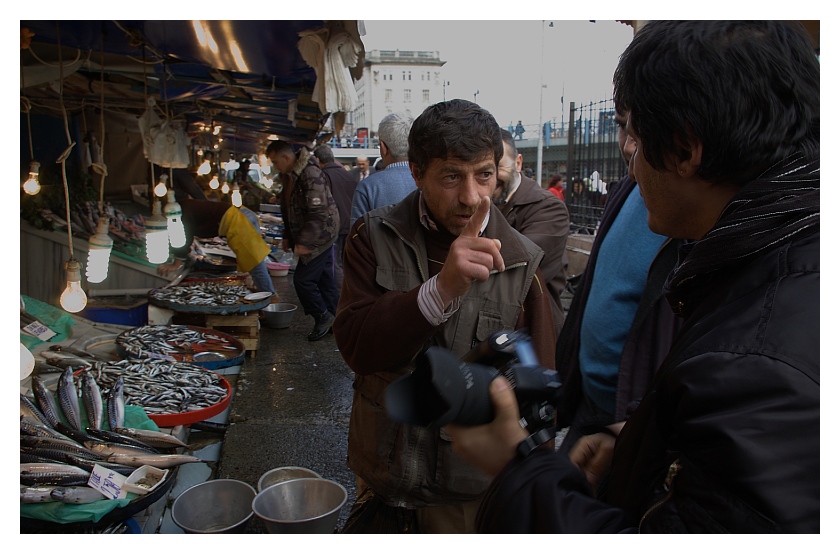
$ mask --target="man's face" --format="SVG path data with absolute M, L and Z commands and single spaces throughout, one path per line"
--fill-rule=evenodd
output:
M 294 165 L 295 157 L 288 153 L 284 153 L 274 152 L 268 157 L 275 169 L 281 173 L 290 173 Z
M 360 158 L 358 159 L 357 160 L 357 164 L 361 172 L 363 173 L 367 171 L 369 166 L 369 160 L 366 158 Z
M 629 164 L 631 158 L 636 148 L 636 144 L 634 140 L 630 138 L 627 132 L 627 115 L 616 112 L 614 119 L 618 129 L 618 141 L 621 154 L 626 164 Z
M 446 159 L 434 158 L 427 168 L 423 176 L 419 177 L 415 166 L 410 164 L 411 170 L 417 185 L 421 190 L 428 209 L 435 222 L 452 234 L 459 235 L 477 209 L 482 197 L 490 196 L 496 185 L 496 165 L 492 151 L 478 161 L 470 162 L 454 158 Z
M 518 154 L 514 157 L 512 148 L 506 143 L 504 143 L 504 152 L 502 157 L 499 162 L 497 176 L 497 183 L 492 196 L 493 200 L 498 200 L 511 185 L 514 180 L 516 175 L 521 171 L 522 157 Z

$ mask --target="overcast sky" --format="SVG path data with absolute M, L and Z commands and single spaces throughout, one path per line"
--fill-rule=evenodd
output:
M 446 99 L 461 98 L 476 101 L 491 112 L 502 127 L 521 119 L 526 126 L 540 122 L 540 82 L 544 84 L 542 103 L 543 120 L 568 118 L 569 101 L 574 101 L 577 105 L 612 97 L 612 77 L 618 58 L 632 38 L 632 28 L 612 20 L 554 20 L 500 21 L 496 20 L 446 21 L 369 20 L 364 21 L 366 34 L 362 38 L 366 50 L 426 50 L 439 51 L 441 59 L 447 62 L 442 69 L 443 76 L 449 83 L 446 88 Z

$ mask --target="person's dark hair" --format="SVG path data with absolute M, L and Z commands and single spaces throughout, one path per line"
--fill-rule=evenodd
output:
M 548 188 L 552 187 L 552 186 L 561 184 L 562 182 L 562 178 L 561 176 L 557 174 L 552 174 L 548 183 Z
M 630 124 L 642 143 L 645 158 L 655 169 L 664 170 L 669 156 L 683 161 L 688 158 L 690 139 L 695 138 L 704 145 L 698 176 L 710 182 L 743 184 L 757 177 L 768 167 L 798 151 L 810 158 L 819 155 L 819 101 L 820 67 L 811 39 L 800 23 L 777 21 L 667 21 L 650 21 L 639 31 L 621 57 L 614 75 L 614 97 L 616 108 L 630 114 Z
M 286 153 L 294 154 L 294 150 L 291 145 L 287 142 L 283 140 L 275 140 L 270 143 L 266 149 L 265 154 L 267 157 L 277 153 L 281 154 Z
M 433 158 L 443 159 L 452 158 L 473 162 L 492 152 L 497 165 L 503 153 L 503 148 L 499 125 L 491 114 L 476 104 L 462 99 L 456 99 L 435 104 L 428 107 L 415 119 L 409 134 L 409 162 L 415 165 L 422 177 Z
M 334 154 L 330 146 L 326 144 L 322 144 L 314 148 L 312 153 L 321 163 L 326 164 L 331 163 L 335 161 Z
M 508 145 L 511 148 L 514 158 L 518 155 L 518 150 L 516 146 L 514 137 L 509 131 L 503 128 L 500 128 L 501 137 L 504 144 Z

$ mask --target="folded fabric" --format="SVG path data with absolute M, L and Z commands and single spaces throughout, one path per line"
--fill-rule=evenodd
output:
M 219 225 L 219 235 L 227 238 L 228 244 L 236 255 L 237 265 L 237 271 L 248 272 L 262 262 L 270 252 L 270 248 L 259 233 L 245 215 L 236 207 L 231 206 L 225 213 Z

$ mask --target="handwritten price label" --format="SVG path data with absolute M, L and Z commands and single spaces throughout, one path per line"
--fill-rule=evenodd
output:
M 56 333 L 39 321 L 35 321 L 22 328 L 22 330 L 34 336 L 43 341 L 47 341 L 56 335 Z

